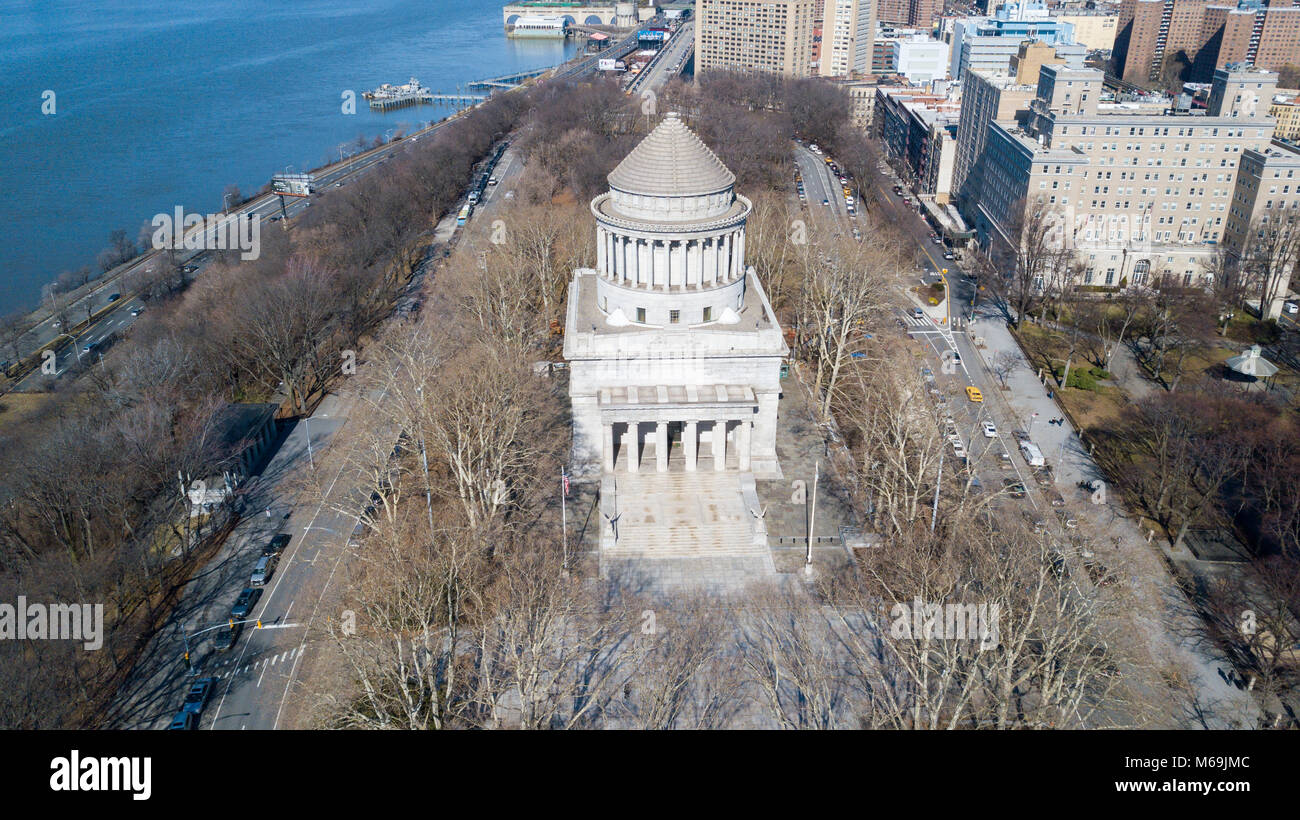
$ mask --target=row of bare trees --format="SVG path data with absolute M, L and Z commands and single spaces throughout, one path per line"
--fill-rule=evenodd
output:
M 432 228 L 468 185 L 474 165 L 530 107 L 527 94 L 505 94 L 402 151 L 377 171 L 323 194 L 288 230 L 275 225 L 262 233 L 261 255 L 250 262 L 222 253 L 193 283 L 165 256 L 131 284 L 149 295 L 150 306 L 126 339 L 92 367 L 72 365 L 57 378 L 40 414 L 8 418 L 0 437 L 0 589 L 7 601 L 22 593 L 32 600 L 105 604 L 105 648 L 100 652 L 56 650 L 33 642 L 4 641 L 0 663 L 0 725 L 15 727 L 93 726 L 145 640 L 160 625 L 194 568 L 190 549 L 208 544 L 194 536 L 216 534 L 192 516 L 183 489 L 192 480 L 220 476 L 239 445 L 221 434 L 224 403 L 284 398 L 289 413 L 304 413 L 376 330 L 428 251 Z

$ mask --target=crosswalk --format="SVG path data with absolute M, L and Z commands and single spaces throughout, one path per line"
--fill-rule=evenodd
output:
M 291 661 L 298 655 L 299 647 L 295 647 L 290 650 L 273 655 L 268 655 L 250 663 L 237 667 L 228 659 L 220 662 L 212 674 L 217 680 L 258 671 L 275 666 L 282 662 L 287 663 Z M 221 669 L 228 665 L 232 667 L 229 669 Z

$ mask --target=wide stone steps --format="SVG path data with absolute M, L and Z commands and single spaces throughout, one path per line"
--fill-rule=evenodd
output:
M 698 472 L 688 473 L 619 474 L 615 483 L 619 515 L 617 542 L 605 550 L 611 557 L 680 558 L 760 556 L 766 554 L 766 546 L 754 544 L 754 518 L 744 506 L 739 475 L 735 473 Z

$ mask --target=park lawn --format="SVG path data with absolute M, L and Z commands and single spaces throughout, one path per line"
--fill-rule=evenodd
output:
M 20 425 L 27 421 L 40 417 L 54 400 L 54 396 L 48 393 L 38 392 L 11 392 L 0 397 L 0 430 L 6 430 Z

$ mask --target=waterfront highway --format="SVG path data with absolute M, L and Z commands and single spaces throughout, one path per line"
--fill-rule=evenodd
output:
M 99 357 L 114 338 L 127 330 L 137 317 L 132 311 L 146 308 L 141 301 L 122 290 L 133 273 L 166 263 L 166 251 L 150 251 L 99 283 L 58 315 L 51 315 L 37 323 L 24 339 L 24 350 L 35 350 L 65 335 L 64 320 L 75 326 L 89 314 L 101 311 L 113 303 L 111 296 L 121 294 L 117 304 L 56 349 L 53 374 L 37 368 L 9 386 L 7 390 L 30 391 L 42 389 L 48 380 L 60 378 L 74 365 L 87 363 L 87 356 Z M 422 136 L 450 124 L 453 118 L 315 172 L 317 194 L 326 194 L 339 183 L 344 184 L 378 165 L 395 151 L 402 150 Z M 278 196 L 265 193 L 230 211 L 231 216 L 248 215 L 258 217 L 262 223 L 261 230 L 278 229 L 282 223 L 269 221 L 281 213 Z M 210 261 L 207 251 L 182 251 L 177 254 L 177 263 L 196 267 L 191 276 L 201 275 Z M 291 220 L 309 206 L 310 199 L 286 197 L 285 211 Z M 94 345 L 88 353 L 86 345 Z

